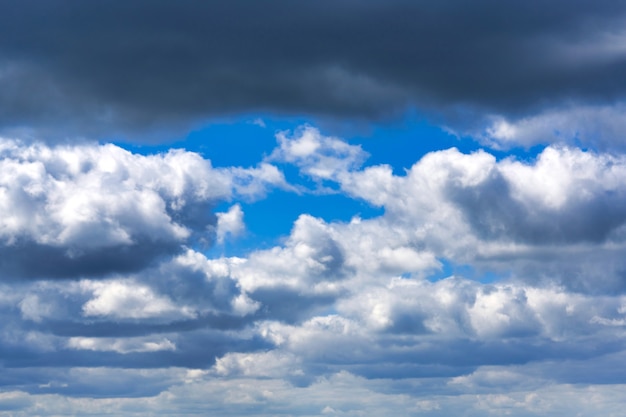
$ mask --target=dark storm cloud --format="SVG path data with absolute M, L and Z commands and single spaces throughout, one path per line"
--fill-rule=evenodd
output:
M 438 112 L 461 108 L 514 113 L 565 100 L 612 102 L 623 98 L 625 91 L 626 58 L 619 48 L 626 8 L 625 1 L 519 1 L 499 2 L 494 0 L 433 2 L 399 0 L 385 1 L 299 1 L 274 0 L 261 2 L 132 1 L 128 2 L 0 1 L 0 125 L 5 129 L 36 128 L 39 132 L 73 134 L 107 134 L 163 128 L 187 128 L 190 121 L 242 111 L 272 111 L 347 116 L 382 116 L 411 103 L 423 108 L 439 108 Z

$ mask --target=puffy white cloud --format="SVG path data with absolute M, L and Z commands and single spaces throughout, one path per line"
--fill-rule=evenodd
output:
M 228 267 L 224 267 L 209 259 L 204 254 L 187 248 L 185 252 L 169 261 L 163 263 L 153 270 L 147 270 L 136 276 L 139 281 L 162 294 L 166 294 L 185 310 L 194 311 L 193 315 L 214 314 L 232 314 L 243 316 L 254 313 L 259 307 L 258 303 L 248 297 L 243 287 L 229 273 Z M 235 259 L 232 264 L 237 266 L 238 262 Z
M 338 138 L 325 136 L 321 134 L 319 130 L 310 126 L 302 126 L 289 137 L 288 132 L 279 132 L 276 136 L 279 145 L 268 159 L 295 164 L 307 175 L 318 180 L 336 179 L 339 174 L 345 171 L 358 168 L 368 155 L 357 145 L 350 145 Z
M 477 335 L 481 337 L 498 337 L 517 336 L 529 334 L 537 334 L 540 330 L 540 326 L 534 313 L 528 305 L 524 289 L 512 287 L 499 287 L 501 288 L 482 290 L 477 293 L 473 304 L 468 310 L 471 324 Z
M 155 294 L 149 287 L 126 281 L 116 280 L 112 281 L 85 281 L 81 282 L 82 289 L 93 293 L 93 298 L 86 302 L 82 308 L 84 316 L 107 317 L 117 319 L 121 318 L 140 319 L 166 317 L 193 317 L 194 313 L 187 308 L 177 306 L 166 296 Z
M 243 211 L 240 205 L 236 204 L 231 207 L 227 212 L 217 213 L 216 238 L 218 243 L 223 243 L 227 236 L 236 237 L 244 231 L 245 227 L 243 220 Z
M 230 353 L 216 360 L 216 363 L 211 370 L 219 376 L 234 376 L 261 377 L 263 378 L 272 377 L 276 378 L 287 377 L 291 375 L 299 376 L 304 374 L 303 370 L 299 368 L 300 359 L 293 354 L 277 351 L 266 351 L 268 352 L 250 353 Z
M 346 171 L 338 176 L 342 189 L 347 193 L 385 208 L 383 219 L 390 228 L 414 247 L 433 252 L 435 256 L 472 264 L 492 262 L 491 267 L 508 262 L 518 276 L 525 275 L 542 276 L 548 267 L 561 278 L 571 262 L 593 275 L 593 265 L 616 265 L 609 270 L 610 277 L 592 278 L 601 290 L 614 290 L 621 287 L 620 271 L 625 265 L 616 254 L 624 251 L 624 229 L 626 221 L 626 161 L 624 157 L 565 147 L 548 147 L 539 154 L 535 161 L 525 162 L 508 159 L 497 161 L 495 157 L 483 151 L 465 155 L 454 149 L 427 154 L 402 176 L 395 176 L 387 166 L 376 166 L 357 171 Z M 567 272 L 575 286 L 589 290 L 594 286 L 585 284 Z M 527 269 L 543 263 L 543 271 L 531 271 Z M 556 263 L 559 267 L 550 268 L 549 263 Z
M 240 284 L 242 289 L 250 293 L 263 289 L 274 288 L 288 288 L 300 294 L 308 294 L 321 296 L 328 295 L 336 296 L 352 286 L 369 279 L 376 280 L 383 274 L 393 274 L 412 273 L 423 275 L 438 269 L 441 265 L 430 251 L 413 246 L 409 235 L 383 219 L 363 220 L 357 217 L 348 223 L 329 223 L 309 215 L 301 215 L 296 221 L 293 228 L 284 245 L 265 250 L 251 252 L 246 259 L 235 258 L 211 261 L 214 268 L 221 267 Z
M 346 172 L 341 177 L 341 185 L 346 192 L 384 207 L 395 221 L 411 221 L 428 225 L 435 222 L 444 223 L 443 218 L 453 223 L 450 225 L 462 233 L 468 231 L 461 222 L 468 221 L 486 229 L 502 227 L 511 240 L 519 239 L 522 227 L 533 226 L 547 220 L 565 222 L 581 210 L 604 210 L 604 216 L 609 223 L 600 233 L 606 234 L 620 226 L 624 220 L 622 201 L 626 192 L 623 180 L 626 176 L 626 158 L 607 154 L 599 154 L 566 147 L 548 147 L 538 155 L 536 161 L 530 163 L 507 159 L 497 162 L 493 156 L 483 151 L 465 155 L 454 149 L 430 153 L 425 156 L 408 171 L 406 176 L 394 176 L 389 168 L 378 166 L 355 172 Z M 573 224 L 574 229 L 588 227 L 599 219 L 584 215 L 578 219 L 580 225 Z M 562 226 L 562 237 L 567 239 L 568 229 Z M 581 235 L 578 239 L 594 239 L 590 236 Z
M 499 169 L 509 185 L 512 198 L 527 206 L 535 206 L 547 211 L 559 211 L 572 210 L 585 203 L 612 198 L 617 201 L 606 201 L 610 205 L 618 205 L 619 199 L 624 198 L 624 191 L 623 181 L 626 176 L 626 157 L 606 154 L 597 154 L 590 152 L 584 152 L 578 149 L 559 147 L 547 147 L 537 158 L 536 162 L 532 165 L 522 163 L 518 161 L 508 160 L 501 163 Z
M 7 308 L 18 307 L 22 319 L 44 324 L 53 321 L 65 322 L 69 321 L 89 323 L 95 320 L 102 322 L 167 323 L 179 320 L 199 320 L 207 314 L 245 316 L 252 314 L 260 307 L 259 303 L 249 297 L 229 274 L 199 252 L 188 249 L 181 254 L 140 272 L 127 275 L 119 275 L 109 279 L 84 279 L 77 282 L 55 281 L 41 281 L 23 285 L 5 303 Z
M 264 163 L 254 168 L 234 168 L 216 169 L 198 154 L 181 150 L 147 156 L 132 153 L 114 145 L 98 145 L 94 144 L 49 146 L 40 143 L 26 144 L 16 140 L 0 139 L 0 258 L 4 259 L 5 278 L 23 276 L 36 277 L 93 275 L 141 269 L 162 255 L 176 253 L 181 245 L 192 239 L 209 240 L 216 220 L 210 209 L 218 202 L 236 197 L 250 199 L 260 197 L 272 186 L 286 186 L 282 173 L 275 167 Z M 30 263 L 24 255 L 28 251 L 33 259 L 42 258 Z M 231 233 L 235 232 L 236 222 L 230 222 Z
M 268 163 L 260 163 L 257 167 L 249 168 L 235 167 L 231 167 L 220 170 L 227 174 L 232 180 L 232 185 L 234 193 L 239 197 L 244 199 L 251 200 L 262 197 L 273 187 L 277 187 L 289 190 L 295 190 L 295 188 L 287 183 L 282 172 L 276 167 Z
M 0 229 L 5 242 L 10 244 L 21 238 L 27 238 L 41 244 L 74 248 L 97 248 L 131 243 L 139 237 L 180 241 L 190 234 L 184 224 L 177 223 L 170 214 L 181 210 L 189 203 L 229 198 L 231 192 L 230 179 L 227 174 L 213 169 L 208 161 L 195 154 L 181 151 L 171 151 L 166 154 L 147 156 L 136 155 L 113 145 L 58 146 L 53 148 L 40 144 L 26 146 L 15 141 L 3 140 L 0 146 L 0 161 L 2 204 L 2 221 Z
M 335 232 L 332 227 L 321 220 L 307 215 L 302 215 L 295 223 L 291 234 L 284 247 L 276 247 L 263 251 L 258 251 L 251 253 L 246 262 L 231 264 L 231 273 L 238 281 L 246 291 L 253 291 L 260 287 L 278 287 L 283 286 L 306 292 L 335 292 L 336 286 L 332 283 L 345 275 L 345 261 L 344 250 L 334 236 Z

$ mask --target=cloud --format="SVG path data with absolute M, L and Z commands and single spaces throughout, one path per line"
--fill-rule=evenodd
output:
M 32 403 L 26 394 L 22 392 L 16 391 L 10 392 L 3 392 L 0 396 L 0 411 L 11 411 L 24 409 L 32 405 Z
M 561 272 L 568 270 L 568 263 L 613 262 L 617 259 L 614 254 L 623 250 L 623 230 L 625 221 L 623 180 L 625 164 L 622 157 L 561 147 L 548 147 L 538 155 L 535 161 L 525 162 L 508 159 L 500 161 L 483 151 L 465 155 L 453 149 L 428 154 L 412 167 L 405 176 L 395 176 L 386 166 L 377 166 L 340 175 L 341 187 L 348 193 L 385 208 L 384 218 L 401 236 L 405 235 L 413 244 L 433 250 L 436 256 L 470 262 L 501 258 L 503 262 L 528 259 L 539 262 L 560 259 Z M 621 289 L 620 273 L 613 275 L 614 283 L 604 289 Z M 557 267 L 550 271 L 559 274 Z M 571 259 L 575 252 L 577 260 Z
M 361 165 L 368 155 L 357 145 L 350 145 L 338 138 L 323 136 L 318 129 L 310 126 L 303 126 L 290 136 L 285 132 L 280 132 L 276 135 L 278 146 L 269 157 L 268 160 L 288 163 L 296 165 L 303 173 L 318 181 L 325 180 L 336 180 L 339 173 L 357 168 Z
M 166 338 L 157 339 L 157 340 L 146 338 L 125 338 L 121 339 L 97 338 L 71 337 L 68 342 L 68 347 L 74 349 L 82 349 L 96 351 L 114 351 L 119 353 L 144 352 L 151 352 L 165 350 L 176 350 L 176 345 Z
M 335 292 L 332 282 L 339 280 L 347 273 L 346 268 L 344 251 L 340 244 L 335 240 L 334 229 L 320 220 L 303 214 L 295 223 L 293 230 L 284 247 L 275 247 L 269 250 L 252 252 L 245 262 L 231 264 L 229 273 L 237 279 L 245 290 L 252 291 L 262 287 L 291 288 L 301 292 L 308 292 L 324 294 Z
M 386 209 L 385 218 L 392 222 L 411 222 L 423 229 L 427 227 L 439 227 L 438 234 L 447 229 L 458 235 L 468 232 L 468 225 L 476 237 L 486 240 L 505 240 L 510 242 L 540 245 L 559 243 L 602 242 L 619 238 L 626 214 L 621 211 L 625 191 L 621 182 L 626 175 L 626 163 L 621 155 L 594 152 L 566 146 L 548 146 L 531 161 L 519 161 L 511 157 L 499 161 L 492 155 L 482 150 L 466 155 L 453 148 L 429 153 L 411 167 L 404 176 L 394 175 L 389 165 L 374 165 L 361 170 L 355 160 L 361 160 L 366 156 L 359 146 L 346 144 L 337 138 L 325 137 L 316 129 L 306 128 L 300 135 L 289 137 L 279 134 L 279 147 L 274 156 L 296 164 L 304 174 L 334 180 L 345 193 Z M 327 155 L 341 148 L 341 155 Z
M 626 134 L 625 112 L 624 104 L 620 103 L 613 105 L 572 105 L 565 107 L 547 109 L 539 113 L 511 119 L 500 116 L 494 116 L 483 132 L 469 132 L 469 134 L 481 140 L 485 145 L 501 149 L 506 149 L 519 146 L 529 147 L 541 144 L 559 143 L 571 146 L 581 146 L 597 150 L 624 151 L 623 139 Z
M 66 323 L 61 335 L 94 335 L 88 331 L 90 325 L 116 324 L 120 336 L 132 334 L 132 327 L 123 327 L 123 323 L 135 326 L 135 336 L 143 333 L 174 331 L 177 327 L 195 329 L 210 326 L 220 327 L 218 323 L 222 315 L 223 326 L 241 326 L 237 319 L 254 313 L 259 307 L 259 303 L 252 300 L 228 274 L 214 267 L 202 253 L 188 249 L 181 254 L 137 273 L 124 275 L 119 274 L 109 279 L 83 279 L 79 281 L 60 281 L 50 280 L 27 282 L 14 291 L 14 297 L 5 301 L 7 306 L 18 306 L 21 318 L 38 324 L 43 329 L 50 329 L 50 325 Z M 111 326 L 107 333 L 114 336 L 116 328 Z
M 83 288 L 94 293 L 94 297 L 84 304 L 82 309 L 85 316 L 106 316 L 114 318 L 125 318 L 138 319 L 173 315 L 192 316 L 192 313 L 184 310 L 179 311 L 168 298 L 156 294 L 147 287 L 118 281 L 110 282 L 83 282 Z
M 40 137 L 155 137 L 168 138 L 212 117 L 241 112 L 268 111 L 286 114 L 315 114 L 336 117 L 379 117 L 400 111 L 411 105 L 463 126 L 492 113 L 518 117 L 540 108 L 573 101 L 610 103 L 624 98 L 624 7 L 621 2 L 601 1 L 591 4 L 561 1 L 545 3 L 521 1 L 500 4 L 484 0 L 469 5 L 461 1 L 430 5 L 402 0 L 353 2 L 344 0 L 330 4 L 308 1 L 295 6 L 283 0 L 275 0 L 258 5 L 240 3 L 139 1 L 129 5 L 103 4 L 72 1 L 36 7 L 29 2 L 1 2 L 0 41 L 0 125 L 3 131 L 28 132 Z
M 546 415 L 567 415 L 582 412 L 588 416 L 619 415 L 624 404 L 620 394 L 622 387 L 613 385 L 574 386 L 563 384 L 557 384 L 536 390 L 529 388 L 503 393 L 462 394 L 455 396 L 421 394 L 426 387 L 415 381 L 406 384 L 414 391 L 410 393 L 388 389 L 390 381 L 386 380 L 371 381 L 343 372 L 321 379 L 311 386 L 303 387 L 293 387 L 278 379 L 267 379 L 261 384 L 250 378 L 242 378 L 225 381 L 196 376 L 186 384 L 177 386 L 155 397 L 133 398 L 64 398 L 59 395 L 49 394 L 29 395 L 18 390 L 5 394 L 6 400 L 21 400 L 19 406 L 15 402 L 14 414 L 21 416 L 34 411 L 44 413 L 50 408 L 50 415 L 63 411 L 85 414 L 102 409 L 115 413 L 139 413 L 144 409 L 156 415 L 172 415 L 178 413 L 195 414 L 199 408 L 216 413 L 224 412 L 234 416 L 248 416 L 253 408 L 255 415 L 268 416 L 288 410 L 295 413 L 306 413 L 310 415 L 357 416 L 369 413 L 384 414 L 390 411 L 412 416 L 428 416 L 465 415 L 469 417 L 504 414 L 519 417 L 526 416 L 530 413 Z M 147 383 L 159 377 L 163 380 L 179 378 L 185 373 L 175 368 L 167 373 L 160 371 L 153 374 L 135 375 L 135 390 L 145 389 Z M 74 374 L 79 377 L 81 370 L 87 378 L 117 381 L 119 386 L 121 381 L 112 373 L 94 369 L 78 369 Z M 116 372 L 127 379 L 131 378 L 130 372 Z M 124 389 L 132 388 L 123 384 Z
M 217 243 L 223 243 L 227 236 L 236 237 L 244 231 L 245 227 L 243 220 L 243 212 L 240 205 L 237 204 L 231 207 L 227 212 L 221 213 L 217 213 L 217 222 L 216 237 Z
M 0 414 L 29 415 L 304 415 L 352 416 L 375 415 L 443 416 L 616 415 L 623 413 L 626 307 L 626 161 L 623 152 L 626 57 L 624 2 L 521 1 L 429 2 L 368 0 L 231 2 L 139 0 L 129 3 L 67 1 L 0 1 L 0 247 Z M 519 147 L 540 149 L 532 158 L 518 159 L 503 152 L 443 150 L 426 154 L 401 174 L 395 166 L 366 164 L 366 148 L 306 125 L 276 133 L 277 146 L 254 166 L 217 168 L 199 154 L 178 149 L 146 156 L 92 141 L 171 141 L 220 117 L 240 117 L 261 127 L 284 115 L 341 123 L 387 120 L 407 112 L 500 151 Z M 275 188 L 314 200 L 325 192 L 379 208 L 374 215 L 329 221 L 301 210 L 288 234 L 235 257 L 228 254 L 239 235 L 252 235 L 255 204 L 242 205 L 267 197 Z M 224 242 L 218 258 L 209 247 Z
M 251 200 L 275 186 L 283 186 L 285 182 L 281 172 L 266 163 L 254 168 L 214 169 L 209 161 L 192 152 L 173 150 L 163 154 L 145 156 L 131 153 L 116 146 L 88 144 L 50 147 L 40 143 L 29 144 L 3 138 L 0 142 L 0 267 L 4 272 L 4 279 L 90 276 L 118 272 L 138 271 L 165 256 L 178 253 L 182 244 L 200 241 L 210 242 L 213 238 L 210 232 L 217 221 L 211 210 L 217 203 L 236 196 Z
M 549 145 L 533 159 L 498 158 L 484 150 L 465 154 L 454 148 L 427 154 L 401 175 L 386 165 L 361 166 L 366 155 L 361 148 L 306 126 L 292 135 L 279 133 L 278 150 L 255 168 L 215 168 L 197 154 L 180 150 L 144 157 L 111 145 L 50 145 L 2 141 L 0 165 L 7 215 L 17 218 L 2 229 L 3 280 L 0 284 L 0 352 L 3 359 L 0 381 L 8 406 L 21 413 L 80 413 L 103 409 L 160 414 L 207 413 L 241 415 L 252 413 L 330 415 L 388 414 L 392 408 L 409 415 L 484 415 L 487 410 L 515 415 L 571 412 L 568 395 L 596 393 L 601 410 L 611 413 L 624 404 L 604 403 L 626 381 L 616 370 L 624 360 L 626 311 L 624 250 L 626 162 L 622 155 Z M 210 257 L 205 243 L 243 230 L 241 202 L 264 197 L 273 186 L 299 192 L 320 183 L 289 184 L 273 162 L 286 165 L 344 195 L 385 209 L 377 216 L 332 222 L 304 213 L 295 220 L 291 232 L 273 245 L 237 256 Z M 134 251 L 157 237 L 166 241 L 171 249 L 150 258 Z M 126 252 L 143 260 L 130 269 L 106 263 Z M 134 221 L 138 209 L 115 197 L 127 193 L 132 201 L 143 202 L 142 221 Z M 30 221 L 8 207 L 24 202 Z M 209 210 L 220 201 L 230 202 L 228 210 L 213 214 Z M 92 258 L 104 263 L 103 272 L 87 268 Z M 39 275 L 25 273 L 30 264 L 38 264 Z M 47 264 L 41 253 L 59 255 Z M 101 240 L 85 237 L 91 229 Z M 78 203 L 70 190 L 80 191 Z
M 305 374 L 302 370 L 297 368 L 299 360 L 296 356 L 274 351 L 269 352 L 251 353 L 244 354 L 238 353 L 230 353 L 221 358 L 218 358 L 212 370 L 218 375 L 223 376 L 231 376 L 278 377 L 290 376 L 290 374 L 299 375 Z

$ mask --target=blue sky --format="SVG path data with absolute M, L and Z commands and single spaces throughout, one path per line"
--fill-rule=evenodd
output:
M 221 2 L 138 0 L 122 3 L 73 1 L 0 2 L 0 416 L 404 416 L 620 416 L 626 405 L 624 367 L 626 363 L 626 121 L 625 5 L 621 2 L 455 1 L 437 4 L 401 0 Z

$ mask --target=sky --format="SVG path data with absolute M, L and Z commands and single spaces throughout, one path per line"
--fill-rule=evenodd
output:
M 449 416 L 621 416 L 626 406 L 626 104 L 626 0 L 472 0 L 367 0 L 163 1 L 0 0 L 0 417 L 41 416 Z

